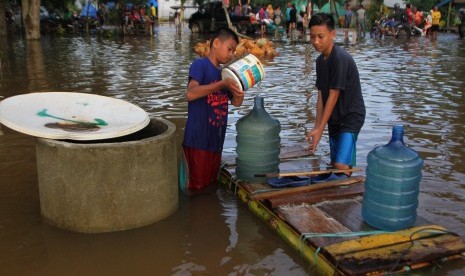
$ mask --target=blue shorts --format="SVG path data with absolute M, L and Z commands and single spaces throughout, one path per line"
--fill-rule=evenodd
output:
M 330 142 L 330 153 L 331 163 L 338 163 L 345 164 L 351 166 L 356 166 L 356 144 L 358 133 L 348 132 L 342 132 L 329 138 Z

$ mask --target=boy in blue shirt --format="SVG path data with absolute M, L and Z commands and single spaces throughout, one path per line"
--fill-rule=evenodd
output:
M 188 116 L 184 135 L 183 148 L 185 160 L 183 166 L 187 167 L 187 175 L 185 181 L 181 181 L 181 189 L 187 192 L 197 192 L 217 182 L 228 117 L 228 99 L 235 106 L 241 106 L 244 98 L 244 91 L 231 79 L 221 79 L 220 64 L 228 63 L 234 56 L 237 45 L 239 41 L 237 34 L 227 28 L 219 28 L 211 38 L 209 54 L 205 57 L 197 59 L 191 64 L 189 72 L 189 80 L 186 94 L 188 102 Z
M 316 86 L 318 90 L 318 98 L 316 108 L 316 120 L 313 128 L 306 137 L 310 144 L 314 154 L 324 130 L 328 124 L 330 146 L 331 166 L 336 169 L 348 169 L 355 165 L 356 149 L 356 143 L 357 137 L 364 123 L 366 111 L 362 94 L 358 70 L 353 58 L 342 48 L 334 44 L 336 33 L 334 26 L 334 19 L 331 15 L 323 13 L 313 15 L 309 23 L 310 31 L 310 40 L 315 49 L 322 54 L 316 59 Z M 338 175 L 344 177 L 351 174 Z

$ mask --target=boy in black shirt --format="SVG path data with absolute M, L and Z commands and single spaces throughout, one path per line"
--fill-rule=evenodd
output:
M 311 146 L 314 154 L 327 123 L 328 124 L 331 158 L 331 165 L 337 169 L 348 169 L 355 165 L 356 149 L 356 140 L 365 119 L 365 107 L 362 94 L 358 70 L 353 58 L 342 48 L 334 44 L 334 39 L 336 35 L 334 18 L 325 12 L 313 15 L 309 23 L 310 31 L 310 40 L 315 49 L 322 54 L 316 59 L 316 86 L 318 90 L 318 98 L 316 108 L 316 120 L 313 129 L 307 134 L 307 139 Z M 351 174 L 339 175 L 343 177 Z

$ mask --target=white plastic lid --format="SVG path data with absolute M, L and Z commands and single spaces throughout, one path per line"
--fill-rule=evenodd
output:
M 142 129 L 149 124 L 150 119 L 147 113 L 139 107 L 126 101 L 98 95 L 82 93 L 66 92 L 43 92 L 19 95 L 4 99 L 0 103 L 0 122 L 11 129 L 30 135 L 44 138 L 55 139 L 86 140 L 97 140 L 118 137 L 130 134 Z

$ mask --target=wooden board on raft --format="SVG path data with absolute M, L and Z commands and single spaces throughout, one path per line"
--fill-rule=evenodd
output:
M 364 190 L 364 176 L 354 176 L 347 179 L 299 187 L 275 189 L 264 183 L 234 182 L 234 165 L 223 169 L 222 176 L 227 178 L 231 189 L 240 190 L 240 198 L 250 206 L 256 205 L 263 209 L 259 212 L 254 212 L 258 217 L 266 209 L 268 213 L 261 218 L 266 221 L 281 235 L 293 235 L 285 238 L 296 250 L 310 262 L 314 262 L 322 268 L 316 271 L 332 274 L 355 275 L 378 274 L 412 270 L 450 259 L 459 258 L 465 256 L 465 243 L 461 237 L 447 231 L 440 226 L 433 225 L 419 216 L 413 228 L 392 232 L 381 232 L 365 223 L 361 215 L 362 197 Z M 322 160 L 305 158 L 299 159 L 295 157 L 291 160 L 281 159 L 280 169 L 285 168 L 289 171 L 301 171 L 304 167 L 309 170 L 320 165 Z M 280 227 L 273 227 L 275 219 L 283 223 L 292 230 L 281 233 Z M 302 252 L 302 243 L 304 243 L 309 252 Z M 298 156 L 297 151 L 292 154 Z
M 281 147 L 279 156 L 280 160 L 284 160 L 292 158 L 297 158 L 308 157 L 312 156 L 312 155 L 311 151 L 307 150 L 303 145 L 299 144 L 294 144 L 296 145 L 293 145 Z M 235 154 L 224 154 L 222 158 L 222 160 L 226 165 L 227 166 L 235 166 L 236 164 L 236 159 L 237 155 Z M 316 159 L 320 159 L 317 157 L 313 158 Z
M 407 265 L 411 269 L 418 268 L 447 260 L 447 258 L 458 258 L 465 250 L 465 244 L 460 236 L 447 232 L 441 226 L 429 225 L 390 233 L 369 236 L 330 245 L 322 249 L 322 254 L 337 264 L 339 269 L 345 274 L 350 275 L 361 275 L 371 273 L 375 271 L 392 272 L 404 270 Z

